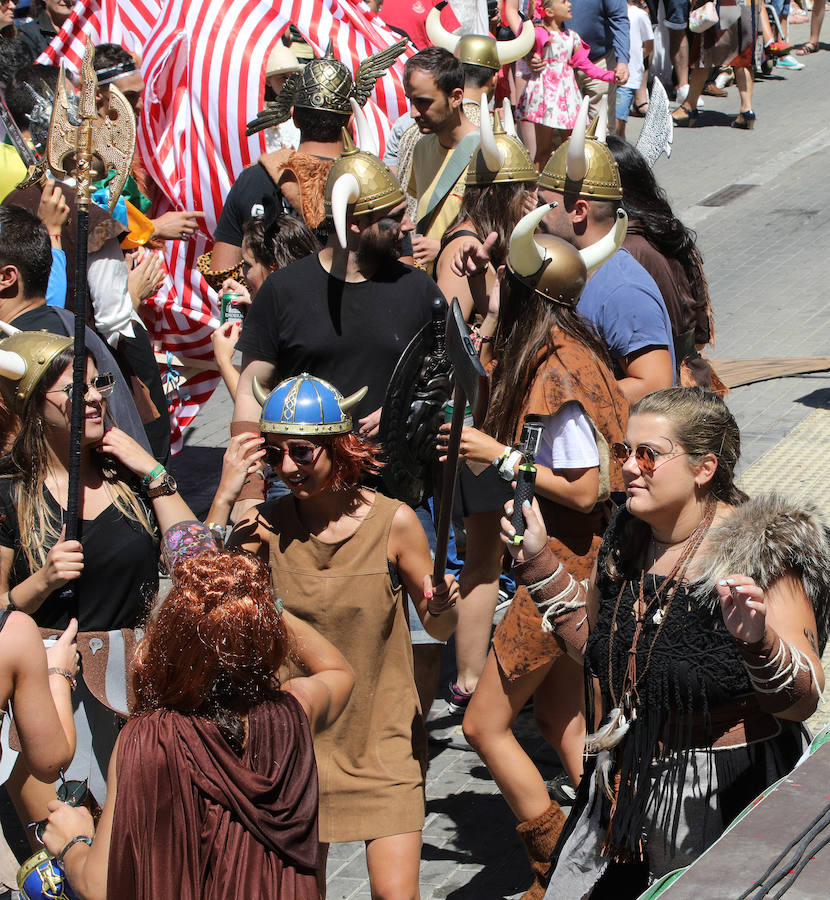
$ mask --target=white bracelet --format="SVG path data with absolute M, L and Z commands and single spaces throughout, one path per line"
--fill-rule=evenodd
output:
M 499 474 L 502 479 L 508 482 L 512 481 L 515 476 L 514 469 L 517 462 L 521 460 L 523 454 L 514 448 L 499 467 Z

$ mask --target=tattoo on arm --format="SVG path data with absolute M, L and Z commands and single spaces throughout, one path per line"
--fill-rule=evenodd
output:
M 816 636 L 813 630 L 804 627 L 803 632 L 808 641 L 816 656 L 820 658 L 820 654 L 818 648 Z

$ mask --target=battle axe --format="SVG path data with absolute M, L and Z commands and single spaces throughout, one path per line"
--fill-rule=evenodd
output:
M 444 464 L 436 539 L 433 575 L 433 585 L 443 584 L 445 571 L 450 523 L 452 512 L 461 437 L 467 404 L 472 408 L 474 421 L 479 422 L 488 397 L 488 376 L 480 361 L 458 301 L 455 297 L 449 309 L 446 331 L 446 349 L 454 368 L 453 412 L 447 452 Z

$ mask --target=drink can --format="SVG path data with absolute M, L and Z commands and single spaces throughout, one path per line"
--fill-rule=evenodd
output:
M 229 321 L 243 321 L 243 314 L 241 309 L 232 302 L 242 295 L 235 292 L 227 292 L 220 295 L 220 320 L 223 325 Z

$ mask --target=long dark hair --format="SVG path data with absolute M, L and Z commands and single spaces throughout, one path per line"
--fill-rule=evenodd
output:
M 634 227 L 665 257 L 679 262 L 687 277 L 696 302 L 709 308 L 708 288 L 703 271 L 703 259 L 696 245 L 696 233 L 687 227 L 674 215 L 665 192 L 657 182 L 651 169 L 641 154 L 629 142 L 610 134 L 607 138 L 607 145 L 618 165 L 623 192 L 622 205 Z
M 45 480 L 49 462 L 47 438 L 43 424 L 42 411 L 46 395 L 73 360 L 73 349 L 71 345 L 53 359 L 36 385 L 19 418 L 19 428 L 11 444 L 0 456 L 0 477 L 11 477 L 15 483 L 12 491 L 18 523 L 20 544 L 31 572 L 45 565 L 48 550 L 58 539 L 61 529 L 61 521 L 54 513 L 45 498 Z M 94 454 L 112 502 L 125 517 L 135 522 L 154 538 L 155 530 L 146 507 L 127 483 L 129 476 L 120 464 L 116 464 L 100 454 Z
M 498 236 L 490 254 L 493 265 L 496 269 L 503 264 L 506 259 L 510 235 L 524 213 L 524 192 L 535 188 L 535 182 L 501 182 L 487 185 L 471 185 L 466 187 L 459 214 L 447 233 L 451 237 L 451 231 L 468 219 L 472 222 L 476 231 L 482 238 L 486 238 L 492 232 L 496 232 Z
M 492 379 L 490 401 L 483 430 L 505 444 L 513 443 L 528 392 L 539 367 L 546 358 L 557 355 L 556 329 L 582 344 L 600 361 L 608 367 L 610 376 L 611 361 L 606 348 L 589 322 L 570 307 L 548 300 L 515 278 L 508 269 L 502 282 L 499 319 L 494 348 L 497 362 Z

